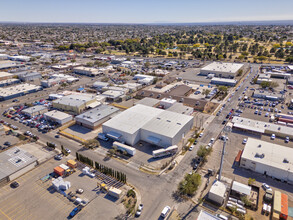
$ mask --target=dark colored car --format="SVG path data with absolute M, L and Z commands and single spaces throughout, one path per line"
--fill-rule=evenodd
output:
M 69 215 L 70 218 L 73 218 L 82 208 L 82 206 L 77 206 L 77 207 L 73 209 Z
M 15 181 L 13 182 L 9 185 L 13 188 L 17 188 L 19 185 L 19 183 Z

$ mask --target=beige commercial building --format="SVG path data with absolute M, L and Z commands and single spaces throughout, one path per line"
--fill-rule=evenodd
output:
M 81 113 L 88 107 L 92 104 L 96 102 L 97 102 L 95 96 L 87 95 L 69 95 L 53 101 L 52 103 L 54 108 L 56 108 L 64 111 L 71 112 L 76 114 L 80 114 Z

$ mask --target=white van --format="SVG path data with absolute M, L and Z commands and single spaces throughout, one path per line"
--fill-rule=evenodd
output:
M 161 213 L 161 217 L 165 218 L 170 211 L 172 209 L 168 206 L 164 207 L 164 208 Z

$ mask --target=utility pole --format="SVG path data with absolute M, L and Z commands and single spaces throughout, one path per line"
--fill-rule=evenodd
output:
M 220 167 L 218 178 L 219 181 L 221 181 L 222 173 L 224 159 L 225 151 L 226 144 L 227 140 L 227 136 L 229 132 L 230 133 L 232 129 L 230 126 L 225 126 L 223 130 L 224 136 L 224 140 L 222 152 Z

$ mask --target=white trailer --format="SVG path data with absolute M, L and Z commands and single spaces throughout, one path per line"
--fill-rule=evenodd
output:
M 169 155 L 173 155 L 174 154 L 178 151 L 178 146 L 176 145 L 172 145 L 174 146 L 171 146 L 167 148 L 156 150 L 152 152 L 153 157 L 158 158 L 156 157 L 161 157 Z
M 112 148 L 113 147 L 114 148 L 115 146 L 118 150 L 125 151 L 129 154 L 133 156 L 134 154 L 135 156 L 136 150 L 136 149 L 127 145 L 123 144 L 119 142 L 115 141 L 113 144 Z

